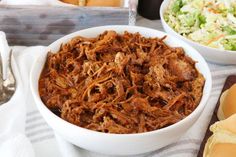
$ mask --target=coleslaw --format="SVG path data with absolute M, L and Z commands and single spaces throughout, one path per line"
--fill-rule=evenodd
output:
M 204 45 L 219 49 L 226 50 L 236 51 L 236 0 L 172 0 L 164 14 L 164 18 L 167 23 L 177 32 L 181 35 L 191 40 L 199 43 Z

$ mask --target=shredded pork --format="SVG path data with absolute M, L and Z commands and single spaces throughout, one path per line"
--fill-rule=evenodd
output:
M 118 34 L 114 31 L 107 31 L 95 38 L 76 37 L 66 44 L 62 45 L 58 53 L 49 53 L 39 81 L 39 92 L 42 100 L 49 109 L 65 120 L 81 127 L 101 132 L 121 134 L 139 133 L 156 130 L 173 124 L 181 120 L 190 114 L 198 105 L 202 96 L 202 92 L 205 80 L 195 67 L 195 62 L 185 54 L 183 49 L 170 47 L 163 42 L 166 37 L 160 38 L 146 38 L 137 33 L 130 33 Z

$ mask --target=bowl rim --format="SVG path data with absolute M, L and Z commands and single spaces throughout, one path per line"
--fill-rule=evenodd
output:
M 35 84 L 39 82 L 37 82 L 33 82 L 36 73 L 34 70 L 36 69 L 38 60 L 41 59 L 40 57 L 35 60 L 31 69 L 30 74 L 30 88 L 35 101 L 36 105 L 40 112 L 43 116 L 44 118 L 44 113 L 51 116 L 54 120 L 58 121 L 58 122 L 66 127 L 68 126 L 72 129 L 79 130 L 87 134 L 91 134 L 95 135 L 115 137 L 119 138 L 120 137 L 139 137 L 151 135 L 159 133 L 162 133 L 167 132 L 175 128 L 179 128 L 180 127 L 192 119 L 198 114 L 200 115 L 203 110 L 205 107 L 208 100 L 209 99 L 212 87 L 212 79 L 209 67 L 205 60 L 202 56 L 197 50 L 187 43 L 173 36 L 161 31 L 149 28 L 137 26 L 119 25 L 105 25 L 107 26 L 103 26 L 93 27 L 74 32 L 60 38 L 52 43 L 46 48 L 44 53 L 48 52 L 52 46 L 57 45 L 58 47 L 58 42 L 60 42 L 60 46 L 63 42 L 60 41 L 65 41 L 79 35 L 82 31 L 90 31 L 90 29 L 94 29 L 101 28 L 108 30 L 108 29 L 112 29 L 116 31 L 116 28 L 123 28 L 124 30 L 128 27 L 136 29 L 153 31 L 161 35 L 166 35 L 172 39 L 173 39 L 181 43 L 182 47 L 183 47 L 189 51 L 195 51 L 194 53 L 199 57 L 198 61 L 201 61 L 206 71 L 205 82 L 203 89 L 203 91 L 205 90 L 198 105 L 193 112 L 183 119 L 173 124 L 163 128 L 151 131 L 140 133 L 126 134 L 122 134 L 108 133 L 100 132 L 84 128 L 73 124 L 67 121 L 56 115 L 49 109 L 46 106 L 42 101 L 39 95 L 38 90 L 35 86 Z M 37 80 L 38 81 L 39 78 L 36 78 Z M 47 121 L 46 117 L 45 120 Z M 103 32 L 98 32 L 101 33 Z
M 161 22 L 165 24 L 174 34 L 175 35 L 181 39 L 181 40 L 185 40 L 194 45 L 195 46 L 203 47 L 204 48 L 208 49 L 212 51 L 216 51 L 217 53 L 217 51 L 224 54 L 224 53 L 228 53 L 234 55 L 236 55 L 236 51 L 230 50 L 224 50 L 215 48 L 201 44 L 197 42 L 191 40 L 186 37 L 185 37 L 181 35 L 177 32 L 170 26 L 169 25 L 165 20 L 164 18 L 164 14 L 167 8 L 164 8 L 164 4 L 165 5 L 169 6 L 166 4 L 169 3 L 173 0 L 164 0 L 161 5 L 160 8 L 159 12 L 160 16 Z

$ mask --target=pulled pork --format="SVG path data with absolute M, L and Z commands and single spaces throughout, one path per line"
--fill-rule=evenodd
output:
M 190 114 L 198 105 L 202 96 L 202 92 L 205 80 L 195 67 L 195 62 L 185 54 L 183 49 L 170 47 L 162 41 L 167 37 L 159 38 L 147 38 L 143 37 L 138 33 L 130 33 L 118 34 L 114 31 L 107 31 L 97 37 L 93 38 L 76 37 L 66 44 L 62 45 L 58 53 L 49 53 L 39 81 L 39 92 L 42 100 L 49 109 L 65 120 L 81 127 L 101 132 L 121 134 L 139 133 L 156 130 L 173 124 L 181 120 Z

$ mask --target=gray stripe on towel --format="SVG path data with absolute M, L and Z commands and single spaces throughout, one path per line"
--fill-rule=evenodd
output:
M 36 121 L 43 120 L 44 122 L 44 120 L 41 115 L 37 115 L 37 116 L 29 118 L 27 116 L 26 123 L 26 124 L 35 122 Z
M 45 141 L 46 140 L 53 139 L 54 138 L 54 134 L 50 134 L 46 135 L 39 137 L 36 138 L 31 140 L 32 143 L 36 143 Z
M 27 133 L 26 132 L 27 137 L 30 137 L 28 138 L 42 134 L 47 133 L 53 132 L 51 128 L 47 127 L 46 128 L 38 129 L 38 130 Z
M 169 157 L 173 155 L 177 156 L 175 155 L 180 154 L 188 154 L 197 155 L 198 151 L 198 149 L 194 149 L 188 148 L 190 149 L 182 149 L 170 151 L 162 155 L 159 156 L 162 157 Z
M 213 78 L 217 77 L 221 77 L 225 75 L 226 76 L 230 74 L 235 74 L 236 72 L 235 66 L 234 68 L 230 69 L 232 68 L 228 69 L 227 68 L 225 69 L 220 70 L 210 71 L 212 72 L 212 76 Z
M 34 124 L 31 123 L 27 125 L 26 126 L 25 131 L 26 129 L 26 132 L 34 129 L 38 127 L 47 126 L 48 126 L 46 122 L 42 122 L 40 121 L 37 123 L 32 123 Z
M 199 145 L 201 144 L 201 140 L 195 139 L 185 139 L 187 140 L 183 140 L 176 142 L 164 147 L 157 150 L 148 155 L 147 157 L 152 157 L 152 156 L 160 153 L 167 150 L 180 145 L 193 144 Z
M 37 110 L 32 110 L 34 111 L 27 112 L 26 116 L 28 117 L 33 116 L 39 114 L 39 111 Z

